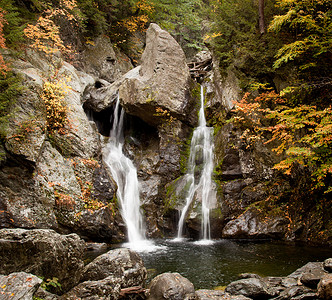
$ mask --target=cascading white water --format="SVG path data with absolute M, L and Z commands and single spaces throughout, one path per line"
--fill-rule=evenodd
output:
M 204 111 L 204 90 L 202 85 L 201 87 L 201 105 L 199 113 L 199 126 L 194 130 L 191 142 L 190 153 L 188 164 L 188 170 L 185 178 L 189 184 L 189 188 L 186 200 L 186 204 L 182 210 L 178 226 L 178 239 L 182 238 L 184 222 L 188 212 L 188 210 L 195 196 L 196 197 L 201 199 L 202 213 L 202 240 L 210 240 L 210 220 L 209 216 L 210 208 L 210 203 L 214 202 L 215 195 L 213 191 L 212 175 L 213 169 L 213 154 L 214 146 L 212 140 L 213 132 L 213 128 L 206 126 L 206 121 Z
M 121 215 L 127 227 L 128 239 L 130 245 L 145 240 L 143 221 L 142 215 L 140 211 L 140 203 L 137 173 L 136 169 L 131 160 L 124 155 L 123 150 L 123 144 L 124 140 L 123 135 L 123 128 L 124 110 L 120 107 L 119 96 L 115 105 L 113 117 L 113 122 L 108 144 L 107 147 L 107 156 L 105 161 L 111 171 L 112 175 L 118 186 L 117 195 L 118 200 L 121 206 Z

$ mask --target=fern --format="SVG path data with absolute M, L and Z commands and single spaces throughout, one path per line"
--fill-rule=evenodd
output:
M 277 33 L 283 30 L 284 26 L 285 26 L 290 23 L 293 18 L 297 15 L 297 13 L 294 9 L 290 9 L 285 15 L 280 15 L 274 16 L 274 17 L 270 24 L 268 28 L 269 31 L 273 31 Z
M 306 41 L 296 41 L 296 42 L 289 44 L 284 45 L 281 49 L 278 50 L 276 57 L 279 58 L 274 62 L 273 66 L 275 70 L 276 69 L 280 68 L 283 64 L 287 64 L 288 62 L 292 61 L 302 55 L 307 49 L 307 45 Z

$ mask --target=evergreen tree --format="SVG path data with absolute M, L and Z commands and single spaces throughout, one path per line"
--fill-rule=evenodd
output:
M 330 103 L 330 97 L 329 92 L 332 85 L 331 71 L 332 63 L 331 49 L 332 37 L 332 2 L 328 0 L 319 0 L 315 1 L 307 0 L 294 0 L 290 1 L 282 0 L 278 0 L 277 3 L 284 13 L 276 16 L 275 16 L 269 27 L 270 31 L 278 33 L 283 37 L 284 45 L 278 50 L 274 64 L 274 69 L 279 69 L 286 66 L 293 68 L 299 76 L 300 82 L 291 83 L 296 86 L 296 95 L 302 94 L 301 99 L 312 102 L 316 98 L 315 102 Z
M 220 68 L 222 72 L 226 72 L 227 68 L 231 66 L 238 72 L 238 76 L 242 79 L 242 88 L 247 88 L 252 82 L 260 82 L 273 84 L 272 78 L 274 71 L 272 67 L 273 58 L 280 43 L 280 41 L 275 34 L 262 34 L 262 26 L 259 22 L 262 17 L 259 12 L 259 2 L 250 0 L 210 0 L 210 11 L 211 31 L 204 39 L 209 43 L 220 60 Z M 260 2 L 261 5 L 265 3 L 264 10 L 264 23 L 269 23 L 276 11 L 273 0 L 272 1 Z
M 6 42 L 7 47 L 13 48 L 17 47 L 18 43 L 23 41 L 23 34 L 24 22 L 19 12 L 14 0 L 0 0 L 0 8 L 5 11 L 4 18 L 6 22 L 4 23 L 3 32 Z
M 113 0 L 77 0 L 78 5 L 84 17 L 86 33 L 91 36 L 96 36 L 100 34 L 107 34 L 113 42 L 125 41 L 130 34 L 133 28 L 142 30 L 147 22 L 147 21 L 152 8 L 149 1 L 143 0 L 127 0 L 123 1 Z
M 203 0 L 184 0 L 180 1 L 168 0 L 150 0 L 155 8 L 155 13 L 153 14 L 151 19 L 164 29 L 170 32 L 177 40 L 185 50 L 189 48 L 192 48 L 196 50 L 201 50 L 203 46 L 202 31 L 202 12 L 204 5 Z

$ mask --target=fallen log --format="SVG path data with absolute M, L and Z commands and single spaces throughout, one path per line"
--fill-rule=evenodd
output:
M 147 290 L 141 286 L 133 286 L 135 287 L 130 287 L 121 289 L 120 294 L 120 298 L 132 298 L 128 295 L 132 295 L 145 294 Z

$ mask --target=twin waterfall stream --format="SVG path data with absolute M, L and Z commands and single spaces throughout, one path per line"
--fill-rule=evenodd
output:
M 201 229 L 202 238 L 201 243 L 207 243 L 211 242 L 210 229 L 210 218 L 209 220 L 210 204 L 216 199 L 211 199 L 214 197 L 212 180 L 213 164 L 213 154 L 214 146 L 212 141 L 213 135 L 213 127 L 206 127 L 206 120 L 204 110 L 204 90 L 202 85 L 201 87 L 199 119 L 199 126 L 194 130 L 191 142 L 190 153 L 187 169 L 188 169 L 187 173 L 185 177 L 186 182 L 190 184 L 186 200 L 186 204 L 182 210 L 178 226 L 178 231 L 177 240 L 181 240 L 183 231 L 184 222 L 187 216 L 188 210 L 194 199 L 196 197 L 200 198 L 201 206 L 202 206 L 201 211 L 202 216 Z M 201 169 L 198 173 L 197 169 Z
M 124 137 L 123 130 L 124 111 L 121 107 L 118 96 L 113 115 L 113 120 L 109 140 L 107 145 L 105 161 L 111 171 L 112 175 L 118 186 L 117 197 L 120 204 L 122 217 L 127 227 L 128 247 L 136 250 L 149 251 L 153 248 L 153 243 L 145 238 L 145 231 L 142 214 L 140 209 L 139 186 L 137 175 L 137 171 L 133 163 L 123 152 Z M 201 90 L 199 118 L 199 125 L 194 131 L 191 143 L 189 159 L 185 179 L 189 185 L 189 189 L 186 199 L 186 204 L 182 210 L 178 226 L 178 233 L 175 242 L 182 239 L 184 223 L 188 214 L 188 210 L 194 199 L 198 198 L 201 204 L 202 223 L 202 237 L 201 244 L 211 244 L 209 215 L 211 198 L 215 194 L 211 192 L 213 187 L 212 181 L 213 163 L 213 144 L 212 140 L 213 132 L 213 128 L 206 126 L 206 121 L 204 111 L 204 91 L 202 85 Z M 199 162 L 199 167 L 196 163 Z
M 131 160 L 123 153 L 124 136 L 123 132 L 124 112 L 120 104 L 119 98 L 118 96 L 113 114 L 113 121 L 109 139 L 107 146 L 107 155 L 105 161 L 111 171 L 112 175 L 118 186 L 117 193 L 117 197 L 121 207 L 121 214 L 127 228 L 128 241 L 129 241 L 128 247 L 137 250 L 147 249 L 151 246 L 149 241 L 146 240 L 142 213 L 141 213 L 140 208 L 139 185 L 137 175 L 137 171 Z

